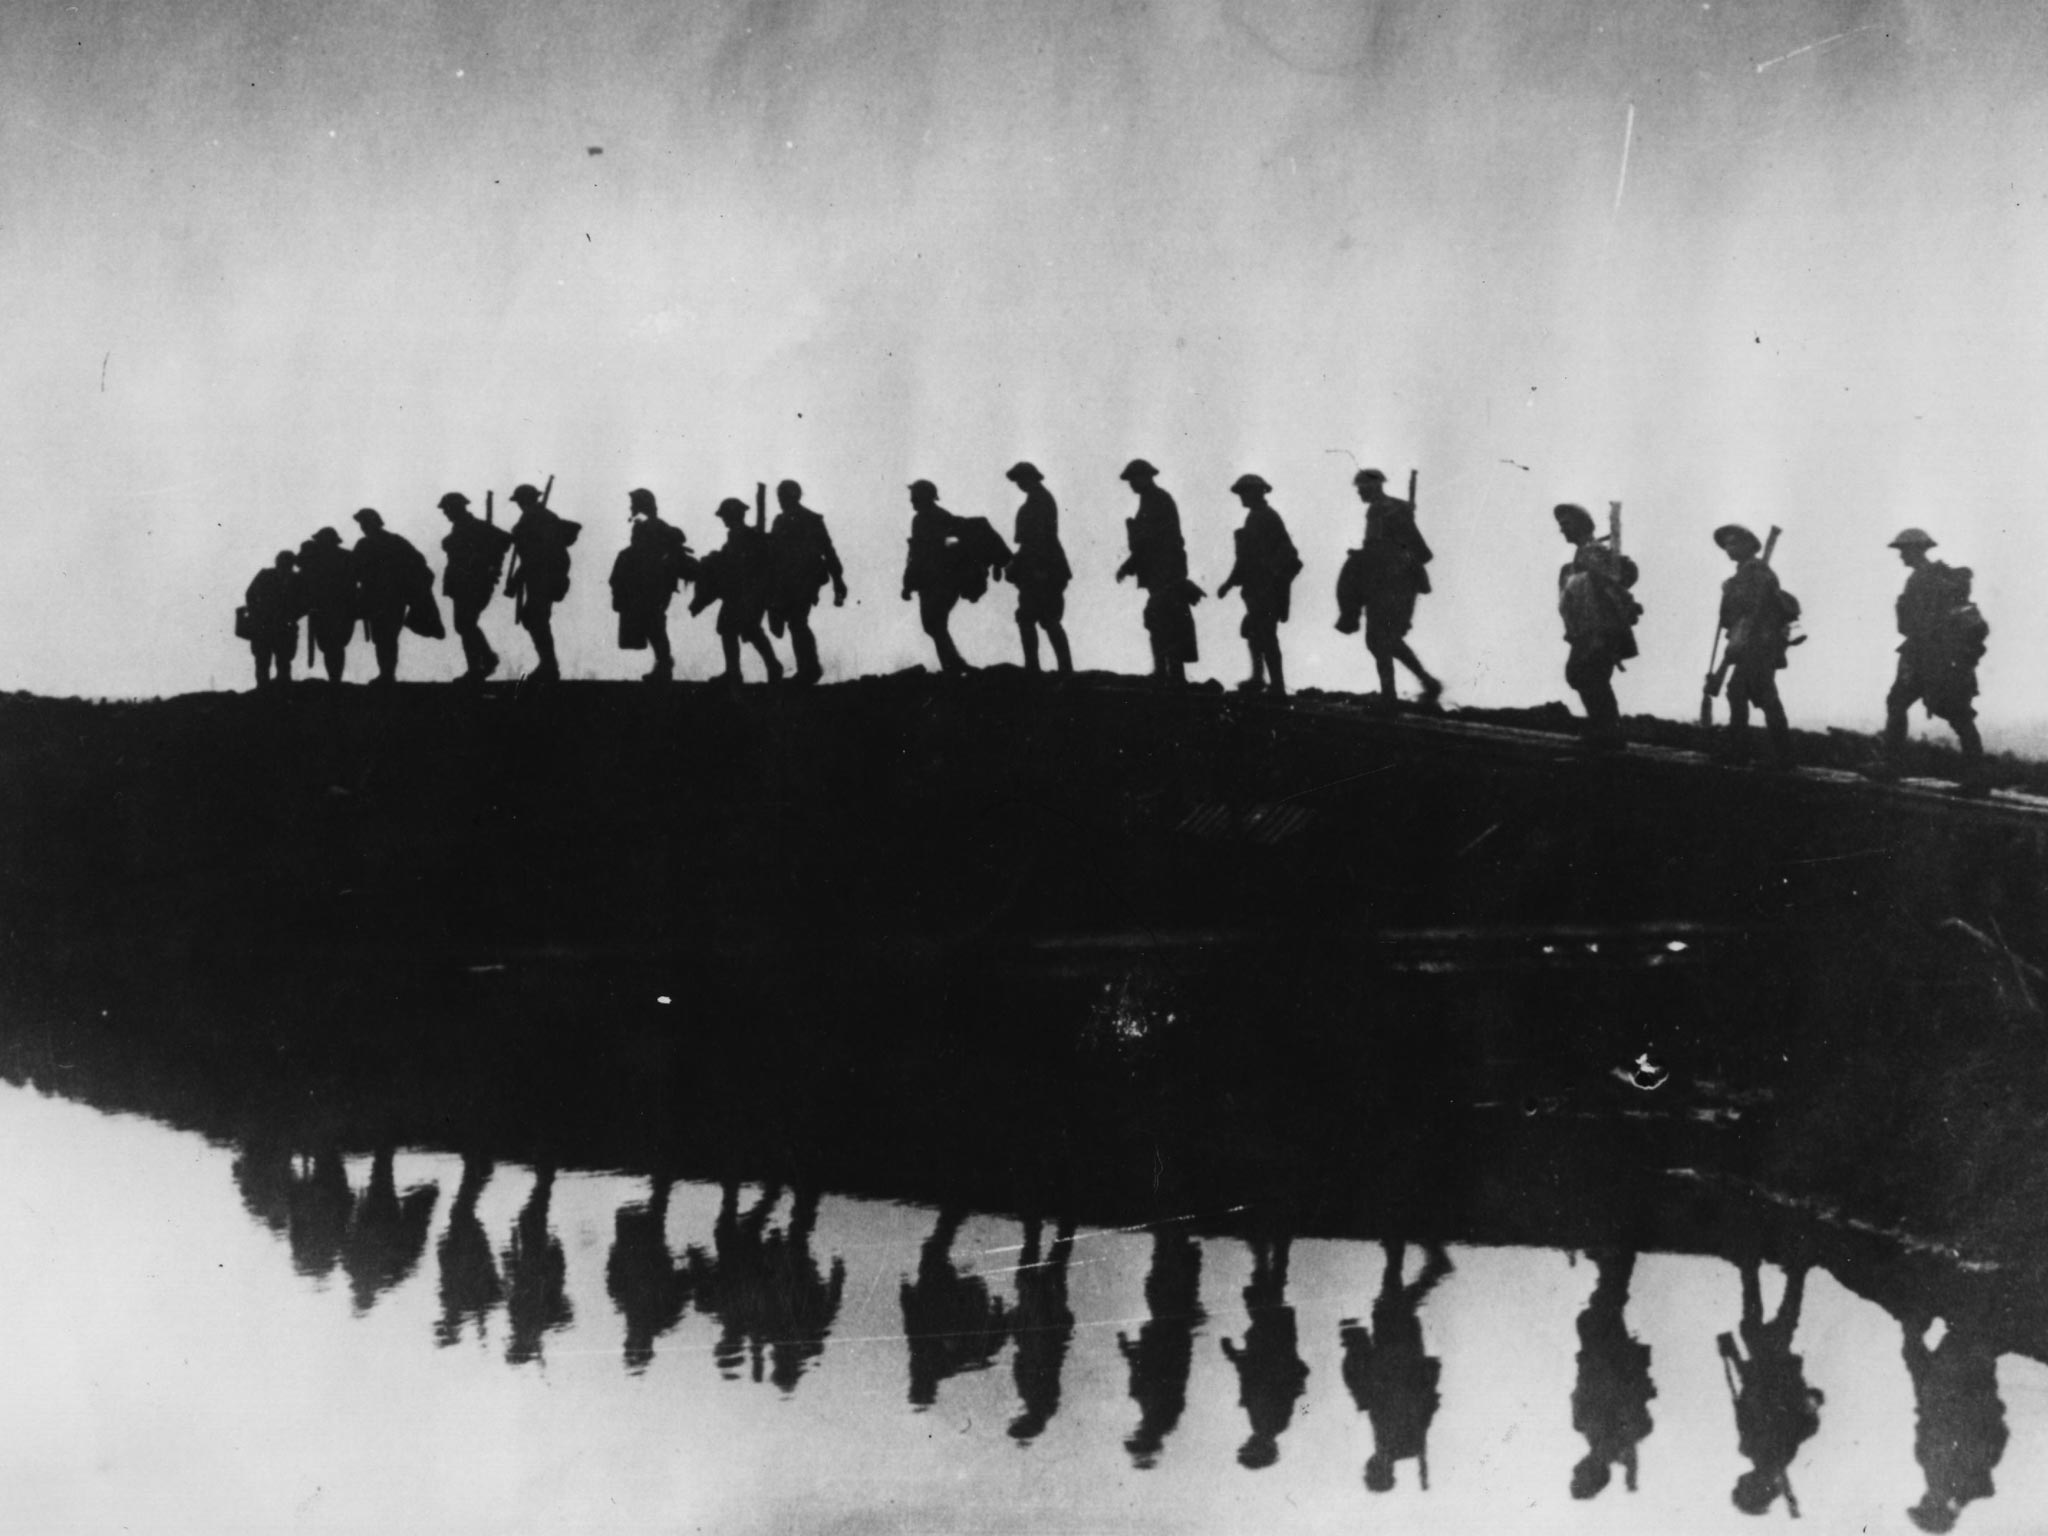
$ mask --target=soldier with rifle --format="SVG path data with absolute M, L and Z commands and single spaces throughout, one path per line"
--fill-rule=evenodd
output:
M 1558 573 L 1558 604 L 1569 652 L 1564 678 L 1579 693 L 1585 711 L 1587 744 L 1608 751 L 1622 746 L 1620 714 L 1612 683 L 1614 673 L 1638 653 L 1633 629 L 1643 610 L 1630 594 L 1638 576 L 1636 564 L 1622 555 L 1620 545 L 1620 503 L 1610 503 L 1610 533 L 1605 540 L 1596 537 L 1592 515 L 1576 504 L 1558 504 L 1553 514 L 1561 535 L 1575 548 L 1575 555 Z
M 1154 677 L 1172 685 L 1185 684 L 1185 667 L 1199 658 L 1192 608 L 1205 594 L 1189 578 L 1186 553 L 1176 501 L 1157 481 L 1158 470 L 1142 457 L 1128 462 L 1120 476 L 1138 496 L 1138 511 L 1126 521 L 1129 554 L 1115 575 L 1119 582 L 1130 575 L 1148 595 L 1143 618 L 1151 644 Z
M 308 668 L 312 666 L 316 646 L 329 683 L 339 685 L 344 675 L 347 649 L 353 637 L 357 615 L 355 577 L 350 554 L 334 527 L 322 527 L 300 547 L 297 561 L 300 598 L 308 619 Z
M 275 667 L 275 687 L 289 689 L 298 638 L 298 621 L 303 609 L 295 567 L 295 557 L 289 550 L 278 552 L 272 565 L 257 573 L 248 586 L 237 632 L 250 643 L 255 665 L 257 691 L 269 691 Z
M 673 678 L 673 658 L 666 627 L 668 608 L 680 584 L 695 577 L 699 568 L 681 529 L 662 520 L 654 493 L 642 487 L 629 492 L 629 545 L 617 555 L 610 577 L 613 609 L 618 615 L 619 646 L 629 650 L 653 649 L 655 663 L 642 680 L 657 683 Z
M 1287 693 L 1277 627 L 1289 617 L 1291 584 L 1303 566 L 1282 519 L 1266 500 L 1273 488 L 1255 473 L 1239 476 L 1230 489 L 1246 509 L 1245 523 L 1234 534 L 1236 561 L 1216 594 L 1221 600 L 1234 586 L 1242 590 L 1245 612 L 1240 631 L 1250 650 L 1251 675 L 1239 688 L 1256 693 L 1269 685 L 1276 696 Z
M 777 486 L 778 513 L 768 531 L 770 559 L 769 625 L 776 636 L 788 632 L 795 660 L 794 682 L 813 686 L 823 675 L 809 618 L 827 582 L 833 589 L 835 607 L 843 606 L 847 593 L 843 570 L 824 518 L 802 504 L 802 487 L 794 479 L 786 479 Z
M 552 475 L 542 491 L 526 483 L 516 487 L 509 498 L 522 510 L 511 530 L 513 559 L 505 590 L 514 598 L 516 623 L 526 629 L 536 649 L 538 664 L 531 678 L 538 683 L 551 683 L 560 679 L 551 621 L 552 609 L 569 590 L 571 558 L 569 551 L 580 532 L 581 525 L 556 515 L 547 505 L 552 486 Z
M 1063 627 L 1065 591 L 1073 575 L 1058 534 L 1058 506 L 1036 465 L 1020 460 L 1004 476 L 1020 489 L 1025 499 L 1017 511 L 1013 532 L 1014 555 L 1006 573 L 1018 594 L 1016 621 L 1028 673 L 1040 673 L 1038 631 L 1042 628 L 1051 645 L 1060 678 L 1071 678 L 1073 668 L 1068 639 Z
M 716 625 L 725 658 L 724 680 L 736 691 L 743 685 L 740 645 L 743 640 L 761 655 L 771 685 L 781 682 L 784 670 L 762 628 L 768 595 L 770 549 L 765 524 L 765 485 L 757 485 L 754 527 L 747 526 L 747 503 L 737 498 L 725 498 L 714 514 L 727 528 L 726 544 L 702 558 L 690 611 L 695 616 L 715 601 L 720 605 Z
M 1417 597 L 1433 590 L 1426 568 L 1434 555 L 1416 524 L 1415 475 L 1411 472 L 1408 501 L 1386 495 L 1384 472 L 1369 468 L 1354 475 L 1354 488 L 1366 511 L 1363 543 L 1351 554 L 1340 577 L 1340 632 L 1356 629 L 1358 612 L 1363 609 L 1365 646 L 1374 659 L 1382 702 L 1392 704 L 1397 698 L 1393 663 L 1400 662 L 1421 684 L 1420 702 L 1431 705 L 1442 695 L 1442 683 L 1428 672 L 1407 642 Z
M 499 659 L 481 631 L 480 617 L 496 590 L 512 536 L 495 525 L 492 497 L 487 491 L 486 516 L 480 520 L 470 511 L 468 498 L 461 492 L 449 491 L 437 503 L 451 526 L 441 543 L 446 557 L 442 590 L 450 601 L 453 625 L 463 647 L 466 669 L 462 681 L 481 684 L 498 667 Z
M 1715 529 L 1713 540 L 1737 567 L 1735 573 L 1723 583 L 1718 632 L 1726 641 L 1718 668 L 1709 673 L 1702 710 L 1704 720 L 1711 710 L 1711 699 L 1726 681 L 1729 705 L 1729 741 L 1722 757 L 1738 766 L 1750 761 L 1749 718 L 1752 703 L 1762 710 L 1768 731 L 1772 767 L 1783 770 L 1792 767 L 1790 731 L 1777 688 L 1776 673 L 1786 665 L 1790 626 L 1797 613 L 1796 604 L 1784 593 L 1769 563 L 1780 531 L 1773 526 L 1766 544 L 1742 525 L 1728 524 Z
M 375 684 L 387 687 L 395 683 L 400 637 L 422 600 L 431 605 L 433 578 L 426 559 L 410 541 L 386 528 L 379 512 L 365 507 L 353 516 L 363 532 L 350 555 L 356 583 L 356 602 L 374 649 L 378 669 Z M 441 632 L 438 611 L 427 632 Z
M 1908 727 L 1908 713 L 1914 702 L 1922 703 L 1929 716 L 1947 721 L 1955 731 L 1964 759 L 1962 788 L 1968 793 L 1984 793 L 1984 753 L 1973 701 L 1978 691 L 1976 668 L 1983 655 L 1989 628 L 1971 598 L 1972 571 L 1930 559 L 1927 552 L 1937 542 L 1920 528 L 1906 528 L 1890 543 L 1910 573 L 1895 606 L 1897 629 L 1902 636 L 1895 680 L 1887 696 L 1883 757 L 1871 771 L 1873 777 L 1895 778 Z

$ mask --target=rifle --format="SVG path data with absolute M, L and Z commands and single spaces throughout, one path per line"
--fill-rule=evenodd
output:
M 495 527 L 494 514 L 494 491 L 487 489 L 486 498 L 486 523 Z
M 1618 501 L 1609 501 L 1609 540 L 1612 551 L 1618 560 L 1622 553 L 1622 503 Z
M 1732 664 L 1721 652 L 1721 643 L 1725 630 L 1717 620 L 1713 646 L 1710 650 L 1710 664 L 1703 686 L 1700 713 L 1700 726 L 1711 726 L 1713 722 L 1713 701 L 1721 692 Z M 1782 530 L 1774 524 L 1770 529 L 1761 556 L 1762 562 L 1768 567 Z M 1721 658 L 1717 666 L 1715 658 L 1718 654 Z
M 1416 509 L 1417 502 L 1418 471 L 1411 468 L 1408 483 L 1408 492 L 1407 499 L 1411 509 Z
M 766 532 L 766 522 L 765 503 L 766 491 L 764 482 L 757 482 L 755 501 L 755 528 L 757 532 Z

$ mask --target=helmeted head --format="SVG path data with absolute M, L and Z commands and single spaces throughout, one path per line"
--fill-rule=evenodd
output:
M 629 492 L 629 520 L 636 517 L 657 515 L 658 509 L 657 501 L 653 492 L 645 488 L 635 488 Z
M 1553 516 L 1562 534 L 1572 543 L 1579 544 L 1593 537 L 1596 527 L 1595 520 L 1585 508 L 1576 504 L 1564 503 L 1554 507 Z
M 1143 458 L 1134 458 L 1126 464 L 1119 477 L 1128 483 L 1135 484 L 1145 484 L 1155 479 L 1159 473 L 1158 469 Z
M 281 550 L 276 555 L 273 563 L 276 569 L 287 570 L 292 569 L 296 562 L 296 555 L 291 550 Z
M 336 547 L 342 545 L 342 539 L 337 530 L 330 526 L 322 526 L 310 538 L 308 543 L 328 547 Z
M 1712 537 L 1714 543 L 1735 558 L 1746 559 L 1758 554 L 1762 547 L 1761 542 L 1752 531 L 1741 525 L 1731 523 L 1715 528 Z
M 793 479 L 783 479 L 776 487 L 777 504 L 786 510 L 800 505 L 803 492 L 800 483 Z
M 1937 541 L 1925 531 L 1916 527 L 1904 528 L 1887 546 L 1901 551 L 1911 548 L 1924 550 L 1935 546 Z
M 908 487 L 909 498 L 914 507 L 936 503 L 939 494 L 934 483 L 924 479 L 920 479 L 910 483 Z
M 1020 460 L 1007 471 L 1005 477 L 1014 483 L 1022 486 L 1042 483 L 1043 477 L 1037 466 L 1029 461 Z
M 1387 478 L 1383 471 L 1376 468 L 1362 468 L 1353 477 L 1354 487 L 1364 496 L 1376 495 L 1384 486 Z
M 739 498 L 729 497 L 721 501 L 715 511 L 714 517 L 730 526 L 737 526 L 744 523 L 749 511 L 748 504 Z
M 1230 487 L 1231 492 L 1248 505 L 1252 504 L 1270 493 L 1272 486 L 1256 473 L 1247 473 L 1238 477 Z
M 541 501 L 541 494 L 532 484 L 522 483 L 514 488 L 509 497 L 512 502 L 524 509 L 539 505 Z
M 470 503 L 466 495 L 458 491 L 450 491 L 442 496 L 437 503 L 437 507 L 452 518 L 466 513 Z
M 353 515 L 353 520 L 367 532 L 382 529 L 384 524 L 380 514 L 372 508 L 362 508 Z

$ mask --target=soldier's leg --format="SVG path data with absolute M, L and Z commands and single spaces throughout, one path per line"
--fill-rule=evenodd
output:
M 949 632 L 949 616 L 954 602 L 949 598 L 920 593 L 920 607 L 923 626 L 933 642 L 942 670 L 949 674 L 964 672 L 970 670 L 954 644 Z
M 254 661 L 256 690 L 262 692 L 270 685 L 270 670 L 271 652 L 268 642 L 259 640 L 251 642 L 250 647 Z
M 399 646 L 399 635 L 403 621 L 402 614 L 379 613 L 369 620 L 372 642 L 378 670 L 377 681 L 382 684 L 395 683 Z
M 1738 666 L 1731 670 L 1727 687 L 1729 714 L 1727 756 L 1737 760 L 1747 760 L 1750 750 L 1748 735 L 1750 720 L 1750 676 L 1745 668 Z
M 1911 705 L 1918 699 L 1920 691 L 1911 666 L 1905 657 L 1901 656 L 1894 681 L 1886 697 L 1886 721 L 1883 740 L 1885 754 L 1888 758 L 1897 756 L 1903 749 L 1908 731 L 1908 716 Z
M 1422 697 L 1425 702 L 1433 700 L 1442 693 L 1441 682 L 1427 671 L 1405 640 L 1395 641 L 1390 654 L 1405 666 L 1422 686 Z
M 1245 624 L 1243 634 L 1247 647 L 1250 663 L 1250 675 L 1239 687 L 1247 691 L 1261 691 L 1266 685 L 1266 652 L 1263 635 L 1255 623 L 1248 618 Z
M 1037 626 L 1032 620 L 1019 617 L 1016 622 L 1027 672 L 1033 674 L 1041 672 Z
M 720 630 L 720 640 L 725 662 L 724 679 L 736 685 L 743 681 L 740 652 L 740 641 L 737 633 Z
M 1267 670 L 1272 690 L 1277 696 L 1286 694 L 1282 655 L 1277 636 L 1277 631 L 1270 631 L 1265 642 Z
M 666 613 L 659 612 L 651 615 L 647 628 L 648 638 L 654 657 L 654 666 L 646 676 L 647 680 L 663 680 L 673 676 L 673 655 L 666 627 Z
M 1760 669 L 1761 675 L 1751 691 L 1764 716 L 1773 760 L 1779 767 L 1789 767 L 1792 762 L 1792 750 L 1788 719 L 1778 693 L 1774 668 Z
M 273 653 L 276 680 L 280 686 L 288 688 L 292 681 L 293 664 L 298 648 L 298 632 L 295 624 L 289 634 L 279 642 Z
M 785 619 L 792 649 L 796 681 L 809 685 L 822 679 L 822 667 L 819 661 L 815 637 L 810 625 L 810 607 L 806 605 L 792 608 Z
M 533 676 L 538 682 L 559 680 L 559 670 L 551 624 L 552 603 L 536 601 L 529 597 L 525 607 L 524 624 L 534 645 L 539 661 Z
M 1061 622 L 1051 619 L 1044 624 L 1056 660 L 1058 671 L 1062 676 L 1069 676 L 1074 672 L 1069 642 Z
M 784 672 L 783 666 L 773 649 L 763 629 L 760 621 L 756 619 L 749 629 L 744 632 L 744 637 L 754 648 L 761 657 L 771 683 L 779 682 Z

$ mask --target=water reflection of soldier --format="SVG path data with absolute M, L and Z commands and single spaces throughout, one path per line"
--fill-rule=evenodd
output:
M 378 1296 L 404 1282 L 413 1272 L 423 1255 L 439 1190 L 431 1184 L 410 1189 L 401 1197 L 395 1186 L 393 1149 L 384 1146 L 374 1152 L 368 1182 L 357 1197 L 343 1242 L 341 1262 L 350 1279 L 355 1313 L 366 1313 Z
M 738 1210 L 738 1182 L 727 1180 L 722 1189 L 721 1204 L 713 1231 L 714 1253 L 709 1256 L 693 1245 L 688 1252 L 689 1282 L 698 1310 L 719 1319 L 722 1333 L 713 1350 L 713 1361 L 723 1379 L 736 1380 L 748 1355 L 748 1338 L 753 1338 L 752 1377 L 762 1380 L 761 1342 L 766 1335 L 762 1323 L 765 1289 L 763 1235 L 767 1222 L 782 1193 L 778 1185 L 767 1186 L 744 1217 Z
M 521 1364 L 541 1358 L 545 1333 L 568 1327 L 574 1314 L 566 1292 L 566 1258 L 561 1244 L 548 1229 L 549 1208 L 555 1173 L 551 1166 L 538 1167 L 534 1186 L 500 1260 L 505 1282 L 509 1334 L 506 1355 L 507 1363 Z
M 247 1211 L 274 1234 L 281 1237 L 289 1236 L 295 1164 L 284 1142 L 267 1133 L 251 1138 L 241 1148 L 232 1166 L 232 1176 Z
M 785 1394 L 792 1393 L 807 1366 L 822 1355 L 830 1329 L 837 1316 L 846 1278 L 844 1261 L 835 1255 L 828 1280 L 819 1270 L 809 1248 L 818 1216 L 819 1196 L 815 1190 L 798 1189 L 786 1230 L 770 1232 L 762 1244 L 760 1269 L 765 1285 L 763 1297 L 771 1383 Z
M 807 686 L 817 683 L 823 675 L 809 618 L 825 585 L 831 584 L 835 608 L 844 605 L 847 593 L 841 564 L 823 516 L 802 505 L 802 487 L 793 478 L 779 482 L 776 492 L 779 511 L 768 531 L 771 571 L 768 612 L 771 629 L 778 636 L 787 630 L 794 657 L 794 682 Z
M 481 1338 L 484 1319 L 505 1295 L 488 1238 L 477 1215 L 477 1204 L 493 1173 L 493 1162 L 488 1158 L 465 1155 L 461 1180 L 446 1228 L 437 1246 L 441 1315 L 434 1328 L 437 1344 L 450 1347 L 461 1339 L 466 1322 L 475 1321 Z
M 1908 1515 L 1920 1530 L 1938 1533 L 1952 1530 L 1965 1504 L 1994 1494 L 1992 1475 L 2009 1440 L 2004 1407 L 1998 1391 L 1995 1354 L 1967 1324 L 1951 1325 L 1936 1348 L 1929 1350 L 1924 1341 L 1931 1319 L 1904 1321 L 1904 1354 L 1916 1397 L 1915 1454 L 1927 1479 L 1927 1491 Z
M 1027 1444 L 1043 1431 L 1059 1407 L 1061 1374 L 1076 1322 L 1067 1302 L 1067 1272 L 1074 1241 L 1073 1223 L 1061 1220 L 1050 1253 L 1041 1257 L 1042 1221 L 1031 1217 L 1026 1224 L 1025 1241 L 1016 1280 L 1017 1296 L 1012 1328 L 1015 1339 L 1014 1376 L 1022 1410 L 1009 1426 L 1010 1437 Z
M 410 611 L 424 594 L 431 601 L 432 575 L 425 558 L 410 541 L 386 528 L 379 513 L 366 507 L 353 515 L 363 532 L 350 554 L 356 585 L 356 605 L 374 649 L 377 666 L 376 683 L 389 686 L 395 682 L 400 638 Z
M 1295 1311 L 1284 1302 L 1290 1240 L 1284 1237 L 1274 1241 L 1252 1239 L 1254 1267 L 1251 1281 L 1242 1294 L 1249 1315 L 1241 1347 L 1226 1339 L 1220 1341 L 1222 1351 L 1236 1368 L 1240 1385 L 1240 1402 L 1247 1413 L 1251 1432 L 1237 1454 L 1239 1463 L 1249 1470 L 1263 1469 L 1278 1461 L 1277 1437 L 1288 1427 L 1295 1402 L 1302 1396 L 1309 1370 L 1299 1355 Z
M 354 1199 L 339 1148 L 328 1146 L 316 1151 L 309 1166 L 302 1161 L 293 1176 L 288 1196 L 289 1228 L 294 1267 L 299 1274 L 316 1278 L 329 1276 L 338 1265 Z
M 1636 1256 L 1633 1252 L 1593 1255 L 1598 1272 L 1595 1288 L 1577 1322 L 1580 1344 L 1577 1381 L 1572 1396 L 1573 1427 L 1588 1441 L 1588 1451 L 1573 1468 L 1570 1491 L 1575 1499 L 1592 1499 L 1610 1484 L 1614 1463 L 1623 1466 L 1627 1491 L 1638 1490 L 1638 1447 L 1653 1427 L 1648 1405 L 1657 1392 L 1650 1375 L 1651 1348 L 1631 1336 L 1624 1317 Z
M 465 682 L 482 682 L 498 667 L 499 659 L 481 631 L 480 618 L 496 590 L 512 535 L 471 513 L 467 496 L 451 490 L 437 504 L 451 525 L 441 544 L 446 557 L 442 590 L 450 601 L 453 627 L 461 642 L 466 662 Z
M 1426 670 L 1407 642 L 1417 597 L 1432 590 L 1426 567 L 1434 556 L 1416 523 L 1414 505 L 1385 493 L 1385 475 L 1377 469 L 1364 469 L 1354 476 L 1354 487 L 1366 510 L 1363 542 L 1350 563 L 1364 617 L 1364 641 L 1376 665 L 1381 699 L 1391 703 L 1396 697 L 1394 662 L 1399 661 L 1421 684 L 1420 700 L 1431 703 L 1442 694 L 1442 684 Z
M 673 1179 L 663 1175 L 654 1177 L 648 1201 L 624 1205 L 615 1216 L 615 1236 L 606 1267 L 607 1291 L 625 1322 L 624 1363 L 629 1372 L 640 1374 L 653 1359 L 655 1341 L 679 1323 L 689 1300 L 690 1278 L 686 1263 L 679 1263 L 669 1247 L 665 1230 Z
M 958 552 L 968 535 L 969 521 L 940 506 L 934 483 L 919 479 L 907 487 L 913 511 L 901 595 L 905 602 L 916 596 L 922 627 L 932 641 L 943 673 L 956 676 L 972 671 L 958 650 L 949 632 L 949 615 L 961 598 Z
M 1117 1345 L 1129 1368 L 1129 1392 L 1140 1408 L 1140 1423 L 1124 1445 L 1137 1469 L 1155 1467 L 1165 1439 L 1176 1426 L 1185 1408 L 1195 1331 L 1207 1319 L 1199 1301 L 1202 1251 L 1198 1243 L 1180 1229 L 1158 1229 L 1153 1234 L 1153 1253 L 1144 1290 L 1149 1314 L 1135 1341 L 1120 1331 Z
M 1364 1466 L 1364 1486 L 1377 1494 L 1393 1489 L 1399 1460 L 1415 1458 L 1422 1488 L 1428 1488 L 1427 1433 L 1440 1404 L 1441 1360 L 1426 1354 L 1419 1313 L 1422 1302 L 1453 1266 L 1440 1246 L 1431 1245 L 1416 1281 L 1403 1285 L 1406 1243 L 1387 1242 L 1381 1288 L 1372 1308 L 1370 1333 L 1353 1318 L 1339 1324 L 1344 1350 L 1342 1375 L 1359 1411 L 1368 1414 L 1376 1447 Z
M 1927 552 L 1937 542 L 1921 529 L 1906 528 L 1890 543 L 1911 573 L 1895 605 L 1897 628 L 1902 637 L 1895 680 L 1887 696 L 1883 768 L 1895 775 L 1896 761 L 1905 744 L 1910 706 L 1920 701 L 1929 716 L 1946 720 L 1956 733 L 1964 760 L 1964 786 L 1978 788 L 1982 779 L 1983 748 L 1973 701 L 1978 691 L 1976 669 L 1983 656 L 1988 629 L 1971 599 L 1972 571 L 1929 559 Z
M 1073 575 L 1059 537 L 1057 503 L 1044 484 L 1041 472 L 1029 461 L 1019 461 L 1005 475 L 1025 494 L 1013 527 L 1014 555 L 1006 574 L 1018 593 L 1016 620 L 1028 673 L 1040 673 L 1038 632 L 1042 627 L 1050 643 L 1060 676 L 1071 676 L 1073 669 L 1068 639 L 1063 627 L 1065 591 Z
M 257 691 L 266 691 L 272 686 L 273 668 L 277 688 L 289 689 L 298 639 L 298 620 L 303 610 L 295 569 L 295 556 L 289 551 L 279 551 L 272 565 L 257 573 L 245 592 L 246 630 L 255 665 Z
M 1129 555 L 1115 575 L 1118 582 L 1130 575 L 1148 595 L 1143 617 L 1153 655 L 1153 676 L 1172 683 L 1185 683 L 1185 666 L 1199 659 L 1192 607 L 1203 595 L 1190 579 L 1183 537 L 1175 499 L 1157 483 L 1158 470 L 1144 459 L 1133 459 L 1120 474 L 1138 496 L 1138 512 L 1126 522 Z
M 932 1233 L 922 1247 L 916 1280 L 902 1283 L 900 1297 L 909 1356 L 909 1403 L 920 1410 L 933 1404 L 940 1383 L 956 1375 L 989 1367 L 1006 1342 L 1008 1321 L 1004 1305 L 978 1276 L 962 1274 L 950 1260 L 950 1249 L 964 1218 L 963 1211 L 943 1210 Z
M 560 675 L 551 622 L 553 608 L 569 591 L 572 558 L 570 550 L 581 530 L 580 525 L 556 514 L 545 505 L 544 494 L 530 484 L 519 484 L 509 497 L 522 511 L 510 530 L 515 559 L 506 579 L 506 592 L 515 599 L 515 621 L 529 633 L 539 661 L 531 679 L 542 684 L 559 680 Z
M 1762 556 L 1763 545 L 1749 529 L 1729 523 L 1716 529 L 1712 538 L 1736 566 L 1736 572 L 1723 583 L 1719 623 L 1727 638 L 1723 657 L 1728 668 L 1729 742 L 1725 755 L 1738 762 L 1748 761 L 1750 705 L 1757 704 L 1765 718 L 1773 767 L 1792 766 L 1790 729 L 1778 692 L 1776 675 L 1786 664 L 1789 628 L 1780 583 Z
M 764 530 L 747 526 L 747 504 L 736 498 L 721 501 L 714 515 L 727 526 L 726 544 L 702 558 L 690 611 L 695 616 L 715 601 L 720 605 L 716 625 L 725 660 L 724 680 L 736 690 L 742 685 L 741 641 L 751 645 L 761 657 L 771 684 L 780 682 L 784 670 L 762 627 L 767 602 L 771 553 Z
M 1216 594 L 1220 600 L 1235 586 L 1241 589 L 1246 612 L 1240 629 L 1250 651 L 1251 675 L 1240 688 L 1255 692 L 1270 684 L 1275 695 L 1286 692 L 1277 626 L 1289 618 L 1291 585 L 1303 566 L 1280 515 L 1266 502 L 1272 487 L 1256 474 L 1241 475 L 1231 488 L 1247 511 L 1244 524 L 1235 532 L 1235 563 Z
M 1777 1316 L 1769 1323 L 1763 1322 L 1759 1264 L 1752 1259 L 1741 1264 L 1742 1296 L 1741 1338 L 1750 1355 L 1745 1361 L 1732 1334 L 1722 1333 L 1717 1340 L 1734 1406 L 1740 1451 L 1754 1464 L 1736 1480 L 1731 1497 L 1737 1509 L 1760 1516 L 1782 1495 L 1795 1518 L 1799 1508 L 1789 1480 L 1789 1468 L 1803 1443 L 1817 1432 L 1824 1393 L 1806 1384 L 1802 1357 L 1792 1352 L 1807 1271 L 1803 1264 L 1789 1269 Z
M 682 581 L 693 579 L 699 568 L 682 531 L 661 518 L 654 493 L 641 487 L 629 492 L 629 544 L 616 558 L 609 578 L 613 609 L 618 615 L 618 641 L 623 650 L 653 649 L 654 665 L 642 680 L 659 683 L 673 677 L 674 665 L 667 629 L 668 608 Z
M 335 528 L 323 526 L 300 547 L 297 562 L 301 600 L 308 618 L 308 666 L 317 647 L 329 683 L 339 684 L 344 674 L 347 648 L 353 637 L 356 619 L 356 586 L 350 555 Z
M 1575 547 L 1575 556 L 1558 571 L 1558 604 L 1569 650 L 1564 679 L 1580 696 L 1585 711 L 1587 741 L 1598 747 L 1618 747 L 1621 743 L 1620 713 L 1612 682 L 1615 671 L 1638 654 L 1633 628 L 1642 611 L 1630 593 L 1638 577 L 1635 563 L 1616 552 L 1611 543 L 1597 538 L 1592 514 L 1576 504 L 1558 504 L 1553 514 L 1561 535 Z

